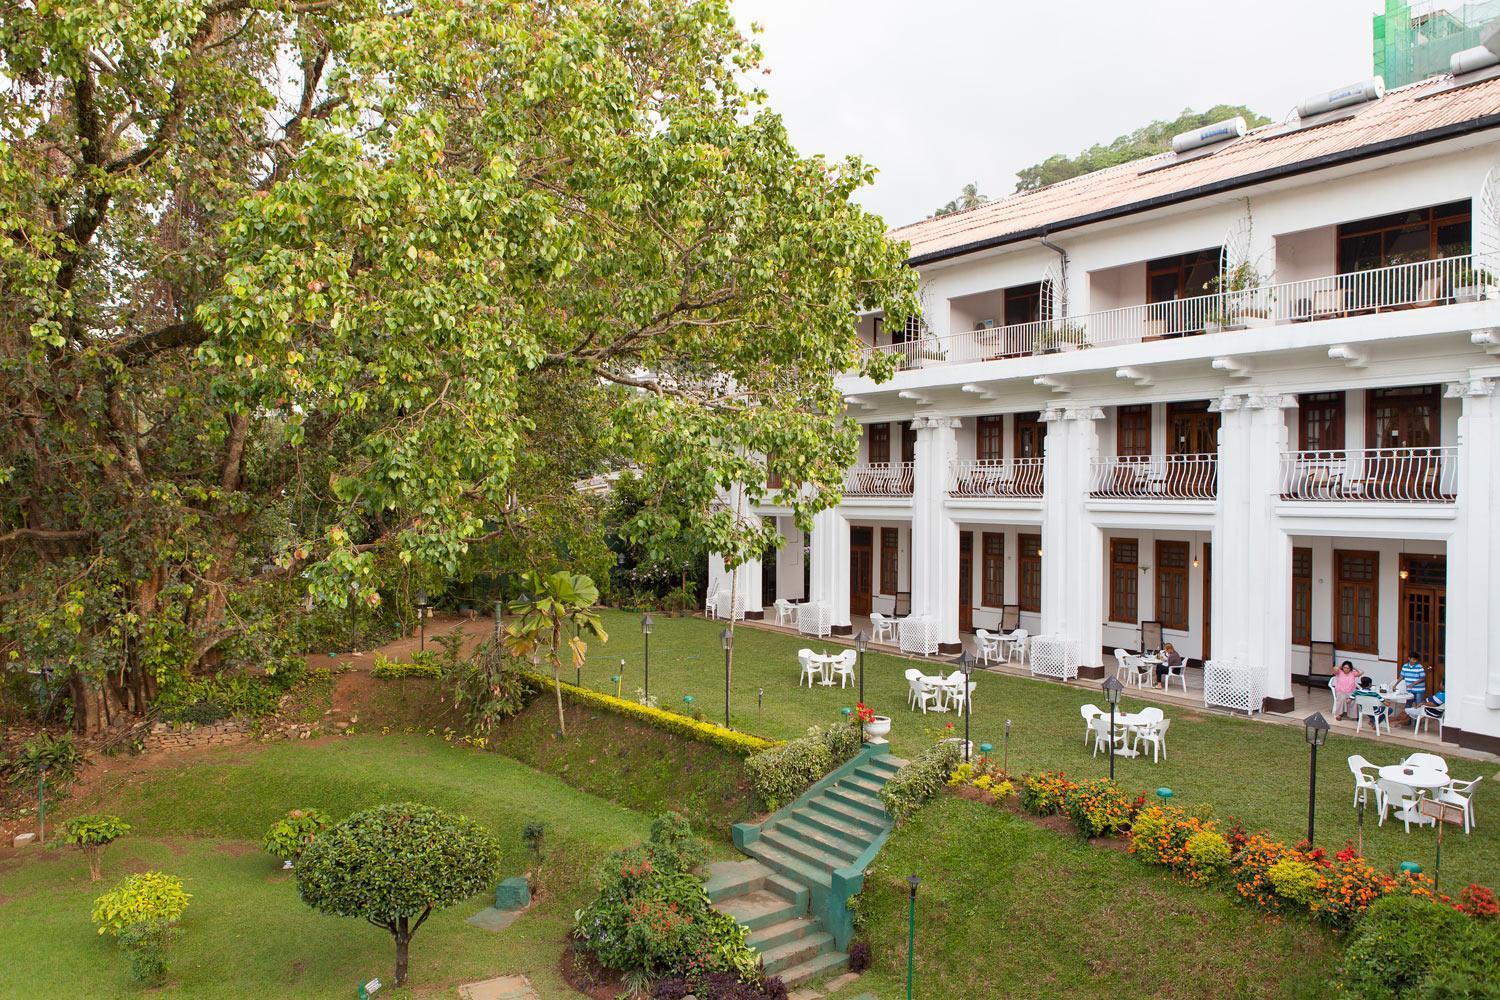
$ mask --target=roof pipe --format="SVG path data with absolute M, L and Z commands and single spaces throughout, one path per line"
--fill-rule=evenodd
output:
M 1063 318 L 1069 316 L 1068 305 L 1068 274 L 1069 256 L 1066 250 L 1054 243 L 1049 238 L 1046 230 L 1038 237 L 1041 245 L 1059 255 L 1061 271 L 1060 276 L 1062 286 L 1058 294 L 1059 302 L 1061 309 L 1061 317 L 1050 317 L 1054 319 Z

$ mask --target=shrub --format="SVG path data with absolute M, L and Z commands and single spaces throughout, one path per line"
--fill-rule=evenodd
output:
M 890 778 L 880 791 L 880 798 L 895 822 L 899 824 L 920 807 L 939 793 L 960 763 L 963 747 L 958 743 L 944 741 L 936 744 L 918 755 Z
M 363 918 L 390 931 L 396 946 L 395 984 L 402 985 L 406 982 L 409 941 L 431 913 L 491 887 L 501 857 L 498 845 L 482 827 L 468 819 L 415 803 L 395 803 L 361 811 L 320 834 L 305 848 L 296 866 L 297 883 L 302 900 L 322 913 Z
M 162 712 L 163 717 L 169 721 L 199 725 L 211 725 L 222 721 L 229 716 L 228 710 L 219 702 L 211 700 L 199 700 L 187 705 L 167 709 Z
M 683 865 L 694 856 L 701 857 L 702 847 L 686 848 L 692 833 L 680 816 L 659 817 L 647 842 L 613 854 L 598 873 L 599 896 L 575 914 L 573 934 L 580 948 L 590 953 L 603 967 L 631 975 L 696 979 L 711 973 L 731 973 L 740 979 L 758 979 L 758 957 L 746 942 L 747 930 L 731 917 L 712 908 L 701 880 Z
M 13 766 L 17 778 L 35 780 L 45 774 L 49 782 L 55 786 L 73 781 L 84 760 L 84 755 L 77 746 L 71 733 L 65 733 L 55 737 L 45 731 L 40 731 L 23 743 Z
M 293 809 L 271 826 L 263 837 L 262 846 L 267 853 L 285 860 L 296 860 L 321 832 L 331 826 L 331 819 L 327 814 L 315 809 Z
M 1139 800 L 1133 798 L 1109 778 L 1100 778 L 1073 785 L 1063 795 L 1063 810 L 1076 829 L 1085 837 L 1113 835 L 1128 829 L 1140 804 Z
M 96 899 L 92 917 L 99 934 L 121 935 L 126 929 L 136 925 L 151 923 L 171 925 L 181 917 L 191 897 L 185 890 L 181 879 L 159 872 L 145 872 L 128 876 L 108 892 Z
M 1493 920 L 1500 912 L 1500 906 L 1497 902 L 1495 893 L 1487 887 L 1477 884 L 1471 884 L 1461 890 L 1457 909 L 1476 919 Z
M 651 825 L 649 842 L 652 848 L 653 857 L 658 863 L 681 871 L 691 871 L 703 865 L 707 859 L 707 850 L 704 844 L 693 834 L 689 820 L 682 814 L 675 812 L 666 812 L 655 817 Z
M 856 941 L 850 947 L 848 953 L 848 967 L 850 972 L 859 973 L 868 969 L 872 962 L 871 945 L 866 941 Z
M 514 716 L 528 705 L 538 690 L 492 638 L 481 643 L 470 658 L 456 657 L 444 664 L 442 671 L 445 686 L 452 691 L 455 705 L 462 713 L 472 733 L 485 736 L 499 723 Z
M 1358 1000 L 1381 1000 L 1400 997 L 1493 997 L 1495 956 L 1500 953 L 1500 931 L 1493 922 L 1472 920 L 1456 910 L 1426 899 L 1404 894 L 1394 894 L 1376 901 L 1353 929 L 1342 963 L 1340 982 L 1343 995 Z
M 1150 806 L 1139 811 L 1132 824 L 1130 851 L 1147 862 L 1166 866 L 1196 881 L 1207 881 L 1222 873 L 1228 866 L 1232 854 L 1228 841 L 1218 830 L 1215 822 L 1175 806 Z
M 1233 856 L 1232 864 L 1237 891 L 1241 897 L 1271 912 L 1282 912 L 1308 906 L 1317 900 L 1317 886 L 1321 869 L 1332 864 L 1321 852 L 1292 847 L 1259 834 L 1249 836 L 1243 849 Z
M 762 804 L 773 811 L 793 800 L 810 786 L 855 755 L 862 745 L 862 735 L 857 725 L 841 724 L 827 728 L 812 727 L 805 736 L 757 754 L 747 759 L 746 767 L 753 787 Z
M 1076 785 L 1061 771 L 1057 772 L 1043 772 L 1033 775 L 1029 774 L 1022 777 L 1020 791 L 1020 805 L 1027 811 L 1039 816 L 1052 816 L 1061 810 L 1065 795 Z
M 1333 862 L 1320 869 L 1320 880 L 1310 909 L 1319 921 L 1339 931 L 1347 931 L 1376 901 L 1396 890 L 1396 881 L 1389 873 L 1376 870 L 1354 851 L 1340 851 Z
M 1283 856 L 1270 865 L 1266 874 L 1272 889 L 1283 898 L 1303 906 L 1311 906 L 1317 898 L 1317 890 L 1320 878 L 1319 872 L 1312 864 L 1293 856 Z
M 1227 839 L 1214 829 L 1204 829 L 1191 836 L 1186 843 L 1186 849 L 1191 863 L 1190 876 L 1197 880 L 1208 880 L 1221 874 L 1228 868 L 1232 854 Z
M 305 671 L 290 670 L 264 675 L 229 673 L 200 678 L 173 675 L 163 687 L 155 703 L 156 712 L 164 719 L 209 724 L 230 717 L 256 718 L 272 714 L 276 711 L 282 697 L 290 691 L 302 677 Z M 196 709 L 192 706 L 215 706 L 217 710 L 207 707 Z
M 144 985 L 157 985 L 165 979 L 167 968 L 166 951 L 176 935 L 176 928 L 168 923 L 160 921 L 147 921 L 129 926 L 119 936 L 127 954 L 129 975 L 133 980 Z
M 130 831 L 131 827 L 117 816 L 100 814 L 78 816 L 68 821 L 64 827 L 64 839 L 67 844 L 81 848 L 87 857 L 91 881 L 99 881 L 102 874 L 102 855 L 106 846 Z
M 371 676 L 377 679 L 398 679 L 413 678 L 440 679 L 443 674 L 443 668 L 436 663 L 428 661 L 422 662 L 399 662 L 390 660 L 377 653 Z
M 545 826 L 540 822 L 534 821 L 526 824 L 522 831 L 522 842 L 533 855 L 535 864 L 539 866 L 544 858 L 545 834 Z
M 981 756 L 977 761 L 960 763 L 946 782 L 949 787 L 970 787 L 988 792 L 998 800 L 1005 798 L 1014 793 L 1014 787 L 999 767 Z

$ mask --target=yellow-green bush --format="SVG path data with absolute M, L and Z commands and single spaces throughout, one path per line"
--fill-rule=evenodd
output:
M 92 918 L 100 934 L 120 935 L 129 928 L 141 924 L 171 924 L 181 917 L 190 898 L 179 878 L 159 872 L 145 872 L 129 876 L 96 900 Z

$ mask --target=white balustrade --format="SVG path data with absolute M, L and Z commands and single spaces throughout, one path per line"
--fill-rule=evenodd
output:
M 899 463 L 864 463 L 851 466 L 846 475 L 844 492 L 846 496 L 911 496 L 913 492 L 913 463 L 903 462 Z
M 1453 503 L 1457 493 L 1457 447 L 1442 447 L 1332 450 L 1287 452 L 1282 456 L 1280 490 L 1281 499 L 1345 502 L 1387 501 L 1421 503 Z
M 967 460 L 954 463 L 949 493 L 955 497 L 1010 497 L 1039 498 L 1043 496 L 1044 460 L 1040 458 L 1023 458 L 1012 460 Z
M 1122 456 L 1099 457 L 1092 460 L 1092 476 L 1091 495 L 1096 498 L 1119 499 L 1210 500 L 1217 496 L 1217 455 L 1209 453 L 1178 455 Z

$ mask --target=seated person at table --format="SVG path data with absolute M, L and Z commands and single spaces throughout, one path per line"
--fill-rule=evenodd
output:
M 1339 710 L 1336 717 L 1341 717 L 1349 713 L 1352 709 L 1351 698 L 1363 676 L 1362 672 L 1356 669 L 1350 660 L 1345 660 L 1336 670 L 1333 676 L 1333 689 L 1337 706 Z
M 1398 672 L 1398 680 L 1405 682 L 1410 705 L 1417 705 L 1423 702 L 1426 692 L 1426 671 L 1414 652 L 1409 652 Z
M 1439 690 L 1414 706 L 1404 710 L 1413 725 L 1423 715 L 1424 711 L 1428 711 L 1436 717 L 1441 718 L 1445 707 L 1445 692 Z
M 1156 687 L 1163 687 L 1169 668 L 1182 664 L 1183 659 L 1171 643 L 1166 643 L 1161 652 L 1161 658 L 1156 667 Z
M 1368 676 L 1362 676 L 1359 682 L 1359 687 L 1354 691 L 1350 703 L 1374 701 L 1373 716 L 1380 719 L 1386 719 L 1390 713 L 1390 708 L 1386 705 L 1380 692 L 1374 687 L 1372 679 Z M 1357 709 L 1355 715 L 1359 715 Z

